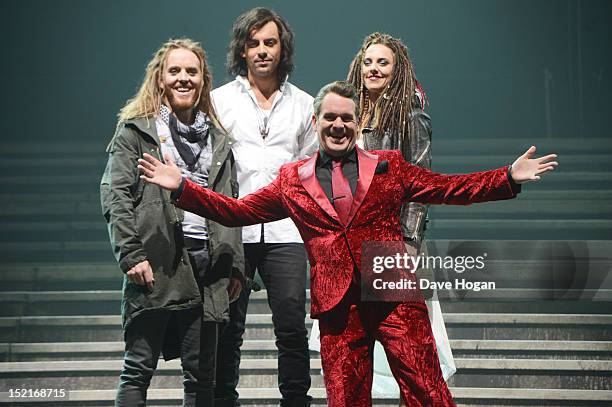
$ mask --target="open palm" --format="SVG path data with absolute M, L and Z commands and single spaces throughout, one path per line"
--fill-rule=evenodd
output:
M 511 175 L 514 181 L 519 184 L 534 181 L 540 180 L 542 174 L 549 172 L 554 170 L 558 164 L 558 162 L 554 161 L 557 157 L 556 153 L 537 158 L 533 158 L 536 151 L 536 146 L 531 146 L 525 153 L 516 159 L 512 166 Z
M 153 156 L 147 153 L 143 153 L 143 158 L 138 160 L 138 168 L 143 174 L 140 178 L 149 183 L 158 185 L 165 189 L 173 191 L 179 188 L 181 181 L 181 171 L 168 155 L 164 155 L 164 160 L 168 163 L 165 164 Z

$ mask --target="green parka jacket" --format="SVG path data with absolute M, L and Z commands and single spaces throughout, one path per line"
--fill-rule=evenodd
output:
M 121 269 L 125 273 L 138 263 L 148 260 L 153 270 L 155 283 L 151 293 L 146 287 L 132 283 L 124 275 L 122 307 L 123 327 L 127 327 L 134 318 L 144 311 L 164 309 L 171 310 L 184 309 L 203 305 L 205 321 L 224 321 L 228 319 L 229 305 L 227 287 L 230 276 L 244 279 L 244 259 L 240 228 L 229 228 L 207 220 L 210 242 L 211 269 L 206 275 L 205 287 L 202 300 L 183 241 L 182 226 L 183 212 L 172 204 L 169 192 L 141 180 L 136 161 L 146 152 L 160 159 L 160 145 L 154 118 L 138 118 L 121 123 L 107 150 L 109 157 L 100 187 L 102 211 L 107 223 L 112 249 Z M 232 139 L 220 129 L 211 125 L 210 132 L 213 144 L 212 164 L 209 174 L 210 189 L 228 196 L 238 197 L 235 162 L 231 150 Z

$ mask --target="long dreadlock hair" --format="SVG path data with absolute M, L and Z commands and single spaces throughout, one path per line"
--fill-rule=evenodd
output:
M 398 136 L 401 143 L 409 142 L 412 133 L 411 112 L 415 107 L 424 108 L 427 100 L 425 93 L 417 80 L 407 48 L 400 40 L 384 33 L 374 32 L 366 37 L 360 49 L 351 63 L 347 80 L 355 86 L 359 93 L 359 105 L 362 118 L 369 118 L 369 120 L 362 120 L 361 128 L 366 126 L 373 127 L 373 135 L 381 135 L 387 132 Z M 395 60 L 392 77 L 387 87 L 374 104 L 370 101 L 367 90 L 363 82 L 363 74 L 362 69 L 365 52 L 367 48 L 375 44 L 385 45 L 393 52 Z M 422 95 L 415 105 L 415 94 L 417 90 Z

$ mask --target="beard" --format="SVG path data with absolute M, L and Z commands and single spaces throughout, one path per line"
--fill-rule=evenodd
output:
M 165 96 L 167 103 L 173 112 L 183 112 L 193 110 L 196 106 L 198 102 L 198 96 L 196 92 L 190 97 L 176 97 L 172 89 L 166 89 Z

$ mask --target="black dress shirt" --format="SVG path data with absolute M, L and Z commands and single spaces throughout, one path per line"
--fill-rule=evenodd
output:
M 324 149 L 320 149 L 315 169 L 315 174 L 318 181 L 330 202 L 333 204 L 332 187 L 332 162 L 334 158 L 325 153 Z M 356 150 L 354 147 L 347 155 L 342 158 L 343 163 L 342 170 L 344 175 L 348 180 L 353 196 L 355 195 L 355 192 L 358 181 L 358 167 Z

